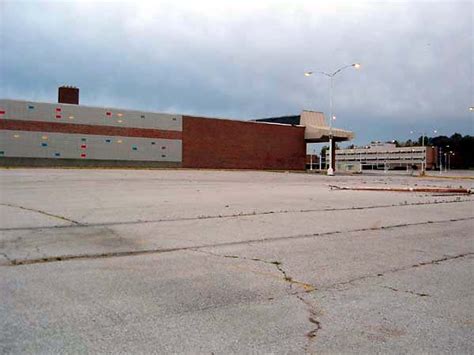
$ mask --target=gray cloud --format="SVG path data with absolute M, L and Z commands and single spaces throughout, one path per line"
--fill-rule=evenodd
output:
M 364 65 L 360 71 L 348 69 L 337 78 L 335 84 L 335 103 L 338 126 L 355 130 L 358 144 L 374 139 L 408 138 L 410 130 L 421 131 L 435 128 L 445 135 L 458 132 L 473 134 L 473 115 L 466 109 L 474 104 L 473 83 L 473 2 L 357 2 L 356 6 L 349 2 L 281 1 L 213 1 L 107 2 L 54 2 L 2 1 L 1 6 L 1 32 L 0 97 L 55 101 L 56 86 L 64 83 L 80 86 L 81 102 L 88 105 L 111 106 L 245 119 L 297 113 L 306 108 L 329 112 L 328 81 L 324 76 L 303 77 L 302 73 L 309 69 L 330 71 L 341 65 L 359 61 Z

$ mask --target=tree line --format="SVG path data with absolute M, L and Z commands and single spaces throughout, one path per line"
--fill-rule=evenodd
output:
M 444 163 L 445 154 L 450 156 L 450 164 L 452 169 L 467 169 L 474 168 L 474 136 L 468 135 L 462 135 L 458 133 L 455 133 L 449 137 L 441 135 L 440 136 L 432 137 L 424 136 L 424 142 L 425 146 L 437 147 L 441 154 Z M 394 141 L 397 147 L 421 146 L 423 142 L 423 137 L 421 136 L 415 141 L 410 140 L 404 141 Z

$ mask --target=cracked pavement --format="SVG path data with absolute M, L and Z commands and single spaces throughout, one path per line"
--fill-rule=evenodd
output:
M 447 180 L 392 175 L 328 176 L 288 173 L 221 171 L 24 169 L 0 170 L 1 193 L 0 198 L 0 353 L 98 352 L 177 353 L 398 353 L 403 352 L 474 353 L 472 336 L 474 321 L 473 263 L 474 259 L 474 198 L 470 195 L 330 190 L 329 184 L 384 186 L 474 187 L 474 180 Z

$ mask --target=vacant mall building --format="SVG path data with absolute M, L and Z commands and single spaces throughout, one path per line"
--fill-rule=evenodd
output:
M 331 131 L 335 142 L 351 139 L 353 134 L 347 131 L 328 127 L 321 112 L 303 111 L 301 115 L 250 121 L 245 121 L 139 111 L 125 109 L 93 107 L 79 105 L 79 89 L 71 87 L 59 87 L 58 103 L 46 103 L 4 99 L 0 99 L 0 166 L 91 166 L 242 169 L 305 170 L 306 143 L 328 141 Z

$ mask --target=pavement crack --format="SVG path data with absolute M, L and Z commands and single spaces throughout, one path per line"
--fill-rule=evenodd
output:
M 6 253 L 2 252 L 0 252 L 0 255 L 4 256 L 7 261 L 11 264 L 13 263 L 13 261 Z
M 446 256 L 442 258 L 430 260 L 430 261 L 421 262 L 407 266 L 403 267 L 390 269 L 380 273 L 374 274 L 365 275 L 345 281 L 340 282 L 332 284 L 323 288 L 321 288 L 325 290 L 330 289 L 337 287 L 355 283 L 360 281 L 364 281 L 368 279 L 383 277 L 388 274 L 396 273 L 401 271 L 405 271 L 416 268 L 431 265 L 436 265 L 448 261 L 471 256 L 474 255 L 474 252 L 470 252 L 451 256 Z
M 318 332 L 322 327 L 320 321 L 317 319 L 318 315 L 314 306 L 307 300 L 303 296 L 300 292 L 293 292 L 293 286 L 296 285 L 302 287 L 305 293 L 309 293 L 315 291 L 317 288 L 313 285 L 300 281 L 295 280 L 283 267 L 283 263 L 281 261 L 273 260 L 267 260 L 259 258 L 249 258 L 244 256 L 220 254 L 208 251 L 196 249 L 190 249 L 193 251 L 200 253 L 217 257 L 243 260 L 257 262 L 272 265 L 278 270 L 281 275 L 283 280 L 288 284 L 287 292 L 289 296 L 294 296 L 305 305 L 308 313 L 308 321 L 313 325 L 313 329 L 306 333 L 307 343 L 304 347 L 304 352 L 308 354 L 312 343 L 316 337 Z
M 310 353 L 310 348 L 312 344 L 318 333 L 322 328 L 321 322 L 316 318 L 318 318 L 318 314 L 315 307 L 307 300 L 300 294 L 296 294 L 297 299 L 301 301 L 306 307 L 309 314 L 308 318 L 309 322 L 313 324 L 314 328 L 307 333 L 306 334 L 308 341 L 304 348 L 305 353 Z
M 232 218 L 242 218 L 276 214 L 303 213 L 326 212 L 348 211 L 355 210 L 366 210 L 390 208 L 396 207 L 417 206 L 458 203 L 469 202 L 473 200 L 468 198 L 466 199 L 447 200 L 441 201 L 415 202 L 409 203 L 406 201 L 402 203 L 381 205 L 365 206 L 358 206 L 334 208 L 301 209 L 299 210 L 280 210 L 256 212 L 257 211 L 235 213 L 231 214 L 209 215 L 204 215 L 193 217 L 164 218 L 156 219 L 142 220 L 124 221 L 101 223 L 82 223 L 60 216 L 55 215 L 42 211 L 9 204 L 2 204 L 11 207 L 15 207 L 40 213 L 65 220 L 75 224 L 74 226 L 55 226 L 25 227 L 0 228 L 1 231 L 25 230 L 44 229 L 53 229 L 77 227 L 99 227 L 121 225 L 129 225 L 174 222 L 182 222 L 200 220 L 206 220 Z
M 95 259 L 115 257 L 132 256 L 163 253 L 190 250 L 200 250 L 206 248 L 215 248 L 242 245 L 249 245 L 259 243 L 268 243 L 289 240 L 294 240 L 309 239 L 334 235 L 339 235 L 345 233 L 353 233 L 380 230 L 387 230 L 421 225 L 449 223 L 465 221 L 474 219 L 474 217 L 467 217 L 465 218 L 419 222 L 375 227 L 371 227 L 348 230 L 339 230 L 326 232 L 267 238 L 243 240 L 219 243 L 169 248 L 145 249 L 139 250 L 119 251 L 91 254 L 85 254 L 59 255 L 33 259 L 12 259 L 10 263 L 13 266 L 51 262 L 84 259 Z M 356 281 L 360 279 L 371 277 L 382 276 L 377 274 L 365 276 L 344 283 L 348 283 Z M 237 256 L 228 255 L 227 258 L 242 258 Z M 293 285 L 299 281 L 292 280 Z M 423 266 L 423 264 L 412 267 Z M 437 260 L 440 262 L 445 260 Z
M 51 217 L 65 221 L 69 222 L 77 226 L 83 225 L 81 223 L 72 219 L 70 219 L 66 217 L 54 214 L 37 209 L 33 208 L 23 207 L 25 206 L 16 205 L 8 203 L 0 203 L 0 205 L 13 208 L 16 208 L 28 211 L 39 213 L 46 216 Z M 7 229 L 1 229 L 4 230 L 9 230 Z
M 283 269 L 282 262 L 274 260 L 267 260 L 259 258 L 249 258 L 244 256 L 234 255 L 228 255 L 220 254 L 204 250 L 200 248 L 190 248 L 189 250 L 200 253 L 218 257 L 244 260 L 262 263 L 271 265 L 275 267 L 279 271 L 282 276 L 282 279 L 289 284 L 289 287 L 291 290 L 294 284 L 303 288 L 304 292 L 311 292 L 317 289 L 315 286 L 301 281 L 295 280 L 293 277 L 289 276 L 287 272 Z
M 421 297 L 430 297 L 430 295 L 425 293 L 420 293 L 413 291 L 407 290 L 403 290 L 399 289 L 389 286 L 382 285 L 381 288 L 385 288 L 395 292 L 401 292 L 410 294 Z
M 428 265 L 438 264 L 442 262 L 460 258 L 467 257 L 473 255 L 474 255 L 474 252 L 468 252 L 470 253 L 465 253 L 454 256 L 446 256 L 442 258 L 426 262 L 421 262 L 417 264 L 412 265 L 412 267 L 418 267 Z

